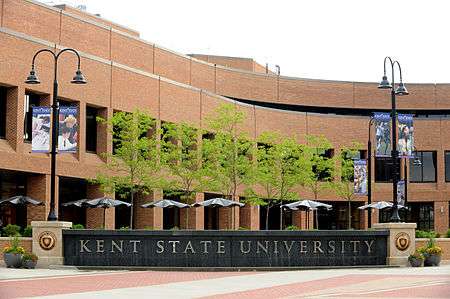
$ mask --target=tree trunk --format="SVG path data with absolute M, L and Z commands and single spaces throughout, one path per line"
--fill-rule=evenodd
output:
M 134 190 L 131 190 L 131 198 L 130 215 L 130 229 L 133 229 L 133 216 L 134 210 L 133 212 L 134 208 Z
M 280 207 L 280 230 L 283 230 L 283 214 L 282 203 L 283 203 L 281 200 Z
M 351 229 L 351 201 L 348 201 L 348 229 Z
M 270 207 L 268 206 L 267 205 L 266 212 L 266 220 L 265 229 L 268 230 L 269 226 L 269 211 Z

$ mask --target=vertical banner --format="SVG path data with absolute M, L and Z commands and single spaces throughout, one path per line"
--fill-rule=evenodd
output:
M 399 157 L 404 158 L 413 158 L 414 137 L 413 132 L 414 134 L 413 121 L 413 116 L 409 114 L 398 114 L 398 145 Z
M 401 180 L 397 182 L 397 201 L 398 205 L 406 206 L 405 205 L 405 181 L 403 180 Z
M 40 106 L 36 107 L 32 107 L 32 152 L 39 152 L 44 153 L 49 152 L 50 148 L 50 130 L 51 108 L 49 107 Z
M 375 112 L 374 115 L 375 124 L 376 132 L 376 146 L 375 157 L 391 157 L 391 125 L 390 127 L 391 118 L 389 113 L 381 112 Z
M 78 115 L 78 107 L 59 107 L 59 125 L 58 148 L 58 153 L 77 153 L 78 135 L 78 123 L 77 119 Z
M 367 171 L 366 164 L 367 166 L 367 161 L 362 159 L 356 159 L 358 160 L 354 160 L 354 194 L 357 195 L 367 195 Z

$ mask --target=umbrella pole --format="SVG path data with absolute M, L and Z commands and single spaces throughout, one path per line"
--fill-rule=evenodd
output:
M 106 229 L 106 208 L 104 208 L 104 218 L 103 229 Z
M 319 229 L 318 226 L 318 210 L 315 211 L 316 223 L 316 229 L 318 230 Z

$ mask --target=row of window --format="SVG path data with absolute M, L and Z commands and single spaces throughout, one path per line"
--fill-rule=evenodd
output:
M 24 99 L 24 109 L 23 113 L 24 127 L 23 137 L 26 142 L 31 142 L 32 138 L 32 111 L 33 107 L 39 106 L 43 105 L 42 95 L 31 93 L 26 93 Z M 86 151 L 96 153 L 97 151 L 97 124 L 96 120 L 99 108 L 88 106 L 86 108 L 86 132 L 85 136 L 86 140 Z M 6 130 L 7 124 L 6 120 L 7 116 L 7 93 L 8 89 L 4 87 L 0 87 L 0 138 L 6 138 Z M 63 100 L 59 100 L 59 106 L 77 106 L 79 102 L 72 102 Z
M 409 181 L 418 183 L 437 182 L 436 151 L 420 151 L 416 153 L 416 159 L 409 159 Z M 91 106 L 87 106 L 85 119 L 86 123 L 86 132 L 85 136 L 86 144 L 86 152 L 97 153 L 97 123 L 96 119 L 98 115 L 99 109 Z M 32 131 L 32 107 L 38 106 L 42 105 L 42 96 L 38 94 L 26 93 L 24 100 L 24 140 L 31 141 Z M 390 158 L 375 158 L 375 182 L 392 182 L 392 162 Z M 6 132 L 7 88 L 0 87 L 0 138 L 5 138 Z M 445 181 L 450 183 L 450 151 L 445 151 Z M 79 103 L 60 100 L 60 106 L 68 106 L 77 105 Z M 363 159 L 367 157 L 367 151 L 361 150 L 355 158 Z M 333 154 L 333 150 L 328 150 L 319 154 L 331 158 Z M 326 176 L 326 172 L 322 175 Z

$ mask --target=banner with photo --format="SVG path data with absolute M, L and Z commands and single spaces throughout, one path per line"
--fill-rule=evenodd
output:
M 362 159 L 356 159 L 358 160 L 354 160 L 354 194 L 357 195 L 367 195 L 367 171 L 366 164 L 367 166 L 367 161 Z
M 51 116 L 51 108 L 43 106 L 32 107 L 32 152 L 46 153 L 50 151 L 50 138 Z
M 406 206 L 405 205 L 405 181 L 403 180 L 401 180 L 397 182 L 397 201 L 398 205 Z
M 374 112 L 376 144 L 375 157 L 391 157 L 391 118 L 389 113 L 381 112 Z
M 77 121 L 78 113 L 78 107 L 59 107 L 59 124 L 58 147 L 58 153 L 77 153 L 78 135 L 78 119 Z
M 413 158 L 414 138 L 413 115 L 409 114 L 398 114 L 398 145 L 399 157 L 404 158 Z

